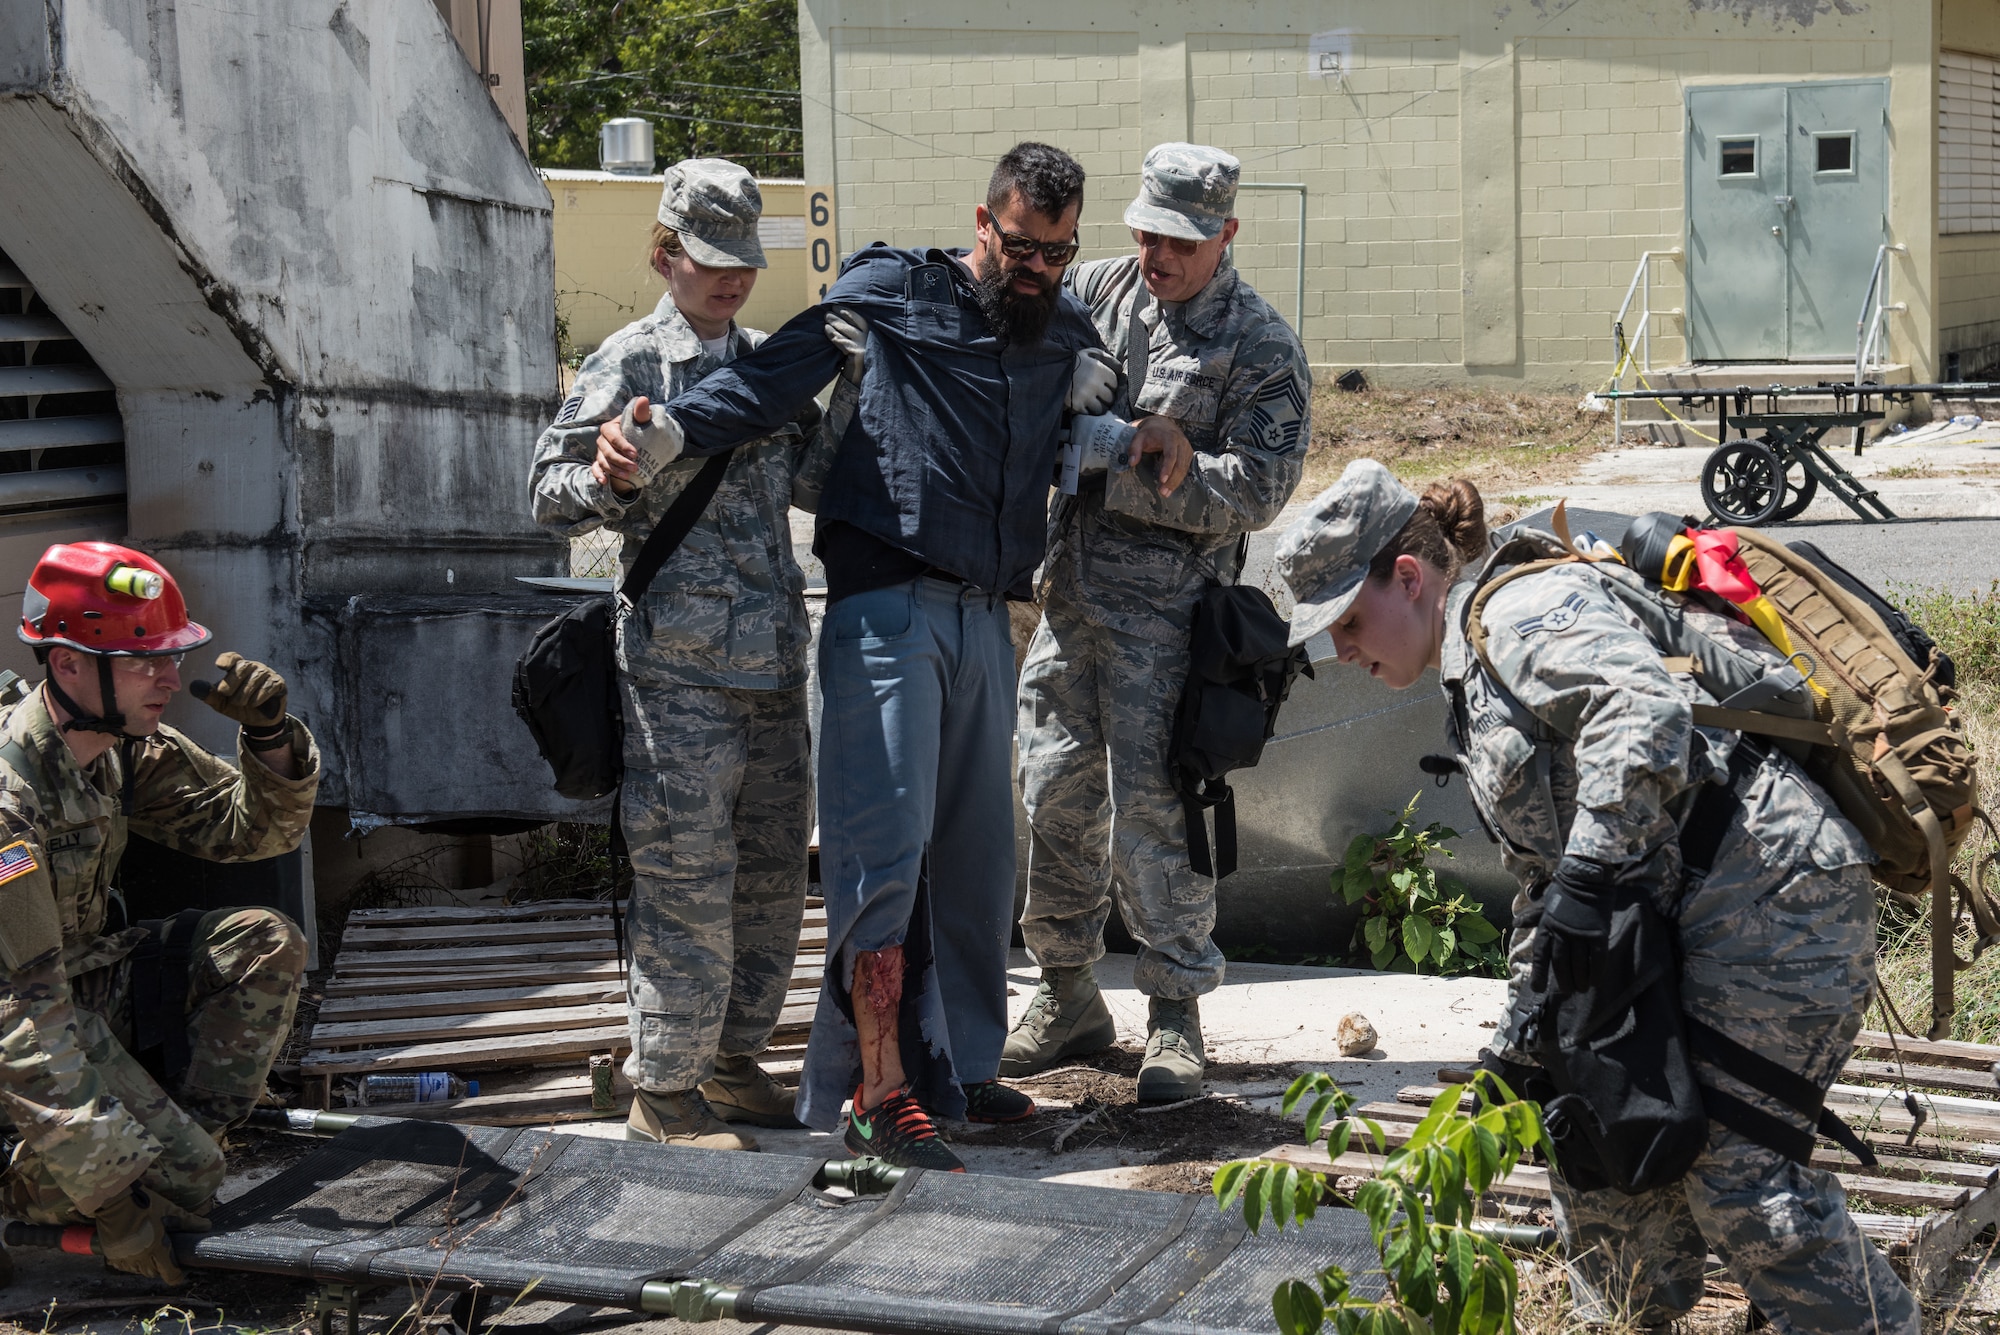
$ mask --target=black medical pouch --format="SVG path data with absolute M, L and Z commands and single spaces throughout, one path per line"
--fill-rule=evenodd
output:
M 1601 986 L 1567 996 L 1551 986 L 1542 991 L 1522 987 L 1520 1048 L 1540 1066 L 1552 1095 L 1542 1100 L 1555 1169 L 1570 1186 L 1582 1192 L 1612 1187 L 1631 1195 L 1670 1183 L 1683 1176 L 1706 1146 L 1708 1117 L 1692 1067 L 1678 996 L 1679 963 L 1673 926 L 1655 910 L 1643 886 L 1633 885 L 1614 914 Z M 1539 903 L 1517 918 L 1517 926 L 1533 926 L 1540 914 Z

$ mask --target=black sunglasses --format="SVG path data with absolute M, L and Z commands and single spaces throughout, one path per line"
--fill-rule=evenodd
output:
M 1027 260 L 1039 251 L 1050 267 L 1064 267 L 1074 260 L 1081 248 L 1077 240 L 1055 242 L 1038 240 L 1026 235 L 1007 232 L 995 219 L 990 225 L 1000 240 L 1000 249 L 1006 257 L 1017 260 Z

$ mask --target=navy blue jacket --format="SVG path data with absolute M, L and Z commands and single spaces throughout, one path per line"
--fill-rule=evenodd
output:
M 1026 597 L 1045 550 L 1047 501 L 1074 356 L 1081 348 L 1102 345 L 1087 310 L 1065 289 L 1043 342 L 1029 347 L 1003 346 L 978 307 L 972 278 L 954 257 L 965 252 L 901 250 L 877 242 L 847 258 L 822 307 L 809 308 L 765 341 L 665 405 L 684 429 L 689 454 L 712 454 L 767 435 L 792 418 L 838 371 L 842 355 L 824 335 L 825 307 L 852 308 L 869 322 L 868 360 L 857 412 L 839 445 L 820 497 L 818 520 L 846 522 L 982 589 Z

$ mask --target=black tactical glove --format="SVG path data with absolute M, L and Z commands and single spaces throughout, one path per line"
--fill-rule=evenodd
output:
M 168 1285 L 182 1285 L 186 1277 L 175 1260 L 169 1228 L 176 1232 L 206 1232 L 211 1228 L 207 1219 L 179 1208 L 156 1192 L 148 1192 L 137 1185 L 100 1208 L 94 1217 L 96 1245 L 110 1267 L 132 1274 L 154 1278 Z
M 1588 859 L 1566 856 L 1561 860 L 1542 898 L 1543 911 L 1538 925 L 1532 958 L 1531 987 L 1541 993 L 1553 982 L 1556 991 L 1573 996 L 1592 990 L 1602 979 L 1613 914 L 1619 902 L 1615 871 Z

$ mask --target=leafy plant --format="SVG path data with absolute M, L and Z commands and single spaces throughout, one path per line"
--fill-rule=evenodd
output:
M 1475 1203 L 1534 1147 L 1547 1145 L 1538 1104 L 1517 1099 L 1509 1087 L 1490 1071 L 1475 1076 L 1476 1110 L 1460 1111 L 1464 1086 L 1445 1087 L 1404 1145 L 1389 1156 L 1380 1174 L 1361 1185 L 1351 1202 L 1328 1190 L 1328 1175 L 1286 1163 L 1249 1160 L 1227 1163 L 1215 1174 L 1212 1189 L 1221 1209 L 1238 1202 L 1253 1233 L 1267 1218 L 1279 1228 L 1310 1219 L 1328 1195 L 1365 1213 L 1382 1265 L 1383 1293 L 1378 1297 L 1363 1297 L 1344 1268 L 1332 1265 L 1310 1279 L 1287 1279 L 1272 1293 L 1273 1312 L 1284 1335 L 1314 1335 L 1329 1323 L 1341 1335 L 1512 1335 L 1519 1280 L 1512 1259 L 1474 1224 Z M 1309 1100 L 1304 1129 L 1307 1145 L 1326 1139 L 1329 1159 L 1337 1159 L 1357 1136 L 1370 1140 L 1379 1154 L 1385 1139 L 1380 1124 L 1351 1114 L 1354 1098 L 1322 1072 L 1304 1074 L 1287 1090 L 1282 1107 L 1287 1114 Z
M 1428 971 L 1444 976 L 1467 973 L 1501 976 L 1505 968 L 1498 932 L 1459 881 L 1439 874 L 1428 862 L 1434 856 L 1453 857 L 1444 844 L 1459 834 L 1435 821 L 1420 829 L 1413 824 L 1420 793 L 1404 809 L 1393 828 L 1383 836 L 1360 834 L 1349 844 L 1342 869 L 1333 875 L 1334 887 L 1347 904 L 1362 904 L 1362 916 L 1356 927 L 1352 950 L 1358 955 L 1365 950 L 1375 969 L 1422 973 Z

